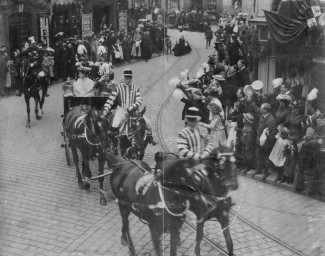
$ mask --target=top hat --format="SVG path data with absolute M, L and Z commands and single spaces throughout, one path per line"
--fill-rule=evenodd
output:
M 185 118 L 191 121 L 197 120 L 198 122 L 201 119 L 199 111 L 199 109 L 195 107 L 191 107 L 189 108 L 188 108 L 186 113 Z
M 123 73 L 123 76 L 126 77 L 132 77 L 133 75 L 132 70 L 130 69 L 125 69 Z

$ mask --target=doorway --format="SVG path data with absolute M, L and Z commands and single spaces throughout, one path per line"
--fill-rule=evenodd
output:
M 32 17 L 30 13 L 14 13 L 9 16 L 9 40 L 10 50 L 11 52 L 17 49 L 22 47 L 23 43 L 24 42 L 25 42 L 32 33 Z

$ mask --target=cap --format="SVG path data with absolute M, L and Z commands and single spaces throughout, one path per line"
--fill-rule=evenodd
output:
M 130 69 L 125 69 L 123 73 L 123 76 L 126 77 L 132 77 L 133 75 L 132 70 Z
M 201 118 L 199 113 L 199 109 L 195 107 L 190 107 L 189 109 L 188 107 L 185 117 L 186 118 L 190 120 L 195 120 L 199 121 Z

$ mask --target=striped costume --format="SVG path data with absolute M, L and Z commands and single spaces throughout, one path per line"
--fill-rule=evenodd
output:
M 117 101 L 118 106 L 113 122 L 112 127 L 114 128 L 118 128 L 126 116 L 128 112 L 127 110 L 130 109 L 134 110 L 135 109 L 139 108 L 142 104 L 143 100 L 140 94 L 140 91 L 138 87 L 132 84 L 128 85 L 124 83 L 115 86 L 116 89 L 112 91 L 111 95 L 109 97 L 104 106 L 104 115 L 106 115 L 110 110 L 116 99 Z
M 213 143 L 209 138 L 207 139 L 207 135 L 203 134 L 198 127 L 193 130 L 189 127 L 186 127 L 179 132 L 178 137 L 177 143 L 178 153 L 181 159 L 182 158 L 187 158 L 200 159 L 205 157 L 210 154 L 213 149 Z

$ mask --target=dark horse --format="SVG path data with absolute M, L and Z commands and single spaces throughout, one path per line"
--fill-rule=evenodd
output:
M 103 175 L 104 165 L 106 161 L 104 151 L 109 147 L 109 141 L 106 132 L 108 128 L 108 121 L 104 118 L 100 118 L 101 112 L 90 107 L 81 105 L 72 108 L 68 110 L 64 117 L 63 122 L 70 144 L 73 156 L 73 160 L 75 165 L 78 184 L 81 189 L 85 188 L 89 188 L 89 184 L 86 182 L 86 178 L 91 178 L 91 173 L 89 165 L 89 162 L 92 157 L 96 155 L 98 159 L 99 171 L 99 175 Z M 104 177 L 98 179 L 100 186 L 100 201 L 101 205 L 106 205 L 106 199 L 103 190 L 103 185 Z M 81 151 L 82 157 L 82 169 L 80 172 L 78 161 L 79 161 L 78 156 L 77 148 Z
M 232 183 L 234 187 L 237 186 L 237 177 L 234 173 L 222 175 L 227 172 L 222 170 L 222 168 L 213 168 L 214 164 L 208 168 L 204 165 L 195 161 L 185 159 L 181 160 L 176 158 L 163 159 L 158 162 L 158 166 L 164 166 L 163 175 L 154 177 L 150 172 L 150 168 L 145 162 L 137 160 L 127 160 L 121 157 L 107 154 L 108 162 L 113 171 L 111 178 L 111 186 L 113 193 L 117 198 L 120 212 L 122 219 L 122 235 L 121 240 L 123 245 L 128 245 L 130 249 L 130 254 L 135 255 L 134 247 L 130 236 L 128 216 L 131 212 L 143 220 L 147 221 L 149 226 L 153 242 L 157 255 L 161 255 L 159 238 L 165 232 L 169 231 L 171 236 L 170 243 L 170 256 L 177 256 L 177 246 L 180 241 L 180 229 L 184 221 L 184 214 L 190 206 L 189 202 L 193 202 L 193 207 L 200 206 L 200 218 L 205 218 L 211 214 L 218 206 L 218 196 L 227 194 L 227 183 Z M 146 193 L 141 192 L 141 187 L 139 183 L 146 189 Z
M 200 245 L 202 241 L 204 225 L 205 221 L 216 218 L 221 225 L 222 231 L 224 235 L 229 255 L 233 255 L 233 243 L 229 229 L 229 218 L 228 214 L 232 205 L 231 198 L 227 196 L 228 190 L 236 190 L 238 187 L 235 159 L 232 155 L 233 153 L 233 144 L 230 148 L 222 146 L 216 149 L 205 159 L 201 163 L 205 165 L 206 169 L 192 170 L 192 175 L 196 178 L 196 182 L 201 185 L 200 191 L 209 199 L 208 203 L 203 200 L 198 200 L 199 197 L 194 197 L 188 198 L 190 205 L 190 210 L 197 216 L 197 231 L 195 252 L 196 256 L 200 256 Z M 175 155 L 160 153 L 155 156 L 157 164 L 156 168 L 160 169 L 165 168 L 165 172 L 169 170 L 177 174 L 178 170 L 170 170 L 174 166 L 169 166 L 168 162 L 177 161 Z M 173 176 L 167 179 L 165 175 L 164 183 L 168 182 L 173 183 Z M 208 179 L 204 179 L 205 175 Z M 191 164 L 194 165 L 195 162 Z
M 45 100 L 46 90 L 46 84 L 47 82 L 44 71 L 39 72 L 38 74 L 32 71 L 31 64 L 26 58 L 22 62 L 22 76 L 23 78 L 22 91 L 24 94 L 24 96 L 27 108 L 27 114 L 28 118 L 27 122 L 26 127 L 30 128 L 30 97 L 34 98 L 35 104 L 35 109 L 36 119 L 39 120 L 43 117 L 37 113 L 39 113 L 38 106 L 39 105 L 41 112 L 42 115 L 43 113 L 43 105 Z M 42 90 L 42 96 L 40 96 L 40 90 Z
M 112 147 L 115 149 L 113 149 L 117 154 L 120 150 L 120 155 L 127 158 L 132 159 L 137 159 L 141 160 L 143 159 L 148 142 L 146 123 L 143 116 L 146 109 L 145 107 L 140 111 L 136 111 L 129 115 L 123 123 L 120 131 L 120 135 L 113 139 Z M 116 112 L 112 111 L 107 118 L 111 126 Z

